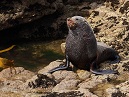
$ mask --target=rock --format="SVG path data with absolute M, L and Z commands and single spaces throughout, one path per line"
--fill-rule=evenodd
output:
M 109 12 L 108 9 L 105 8 L 105 6 L 101 6 L 97 8 L 94 10 L 99 12 L 99 16 L 104 17 L 102 16 L 106 16 L 104 15 Z M 102 14 L 102 15 L 101 16 L 101 14 Z
M 55 78 L 57 81 L 58 82 L 62 81 L 63 80 L 68 80 L 77 79 L 78 77 L 78 75 L 72 71 L 68 71 L 64 70 L 65 71 L 57 71 L 52 74 Z
M 124 4 L 123 5 L 120 9 L 120 12 L 123 13 L 125 12 L 123 11 L 126 11 L 129 6 L 129 0 L 125 0 Z
M 62 43 L 61 45 L 61 49 L 64 54 L 65 52 L 65 47 L 66 43 Z
M 89 92 L 88 90 L 84 89 L 80 89 L 78 90 L 65 91 L 60 93 L 56 92 L 45 94 L 43 95 L 42 93 L 42 97 L 65 97 L 63 96 L 68 97 L 99 97 Z M 28 97 L 28 96 L 27 95 L 27 97 Z M 29 95 L 29 97 L 30 97 L 30 96 Z M 36 97 L 37 97 L 37 96 L 36 95 Z
M 103 83 L 102 80 L 98 80 L 94 81 L 88 80 L 90 81 L 85 81 L 79 84 L 79 87 L 84 89 L 88 89 L 93 88 L 99 84 Z
M 25 85 L 27 86 L 25 87 L 36 88 L 40 88 L 38 87 L 43 88 L 47 88 L 55 86 L 56 84 L 55 80 L 46 76 L 47 75 L 39 74 L 35 76 L 34 76 L 30 79 L 26 81 Z
M 23 84 L 23 81 L 18 80 L 12 81 L 14 80 L 9 80 L 5 81 L 1 84 L 3 84 L 1 89 L 0 90 L 4 92 L 8 92 L 6 91 L 11 92 L 18 91 L 19 89 L 19 85 Z
M 44 97 L 65 97 L 63 96 L 68 97 L 83 97 L 83 93 L 82 93 L 79 91 L 65 91 L 67 92 L 57 93 L 58 92 L 49 93 L 41 96 Z M 29 97 L 30 97 L 30 96 L 29 95 Z
M 90 77 L 91 73 L 85 70 L 78 70 L 77 73 L 79 77 L 79 79 L 84 80 L 88 79 Z
M 116 78 L 117 77 L 113 74 L 111 75 L 104 75 L 96 76 L 92 75 L 91 78 L 87 79 L 78 85 L 79 87 L 85 89 L 89 89 L 93 88 L 98 85 L 104 83 L 108 82 L 109 80 L 110 78 L 110 80 L 115 78 L 114 77 Z
M 113 12 L 108 12 L 107 14 L 106 12 L 106 17 L 109 18 L 115 17 L 116 19 L 118 17 L 117 13 Z
M 109 96 L 110 97 L 112 96 L 117 97 L 115 96 L 124 97 L 128 97 L 129 95 L 128 91 L 129 93 L 129 81 L 127 81 L 125 82 L 120 84 L 114 87 L 106 89 L 106 91 Z
M 56 1 L 57 0 L 47 0 L 47 2 L 51 4 L 52 3 Z
M 4 42 L 8 43 L 8 40 L 12 41 L 12 38 L 15 42 L 15 39 L 18 40 L 22 38 L 27 39 L 38 38 L 38 39 L 42 37 L 48 37 L 50 33 L 51 33 L 50 37 L 51 36 L 54 37 L 58 36 L 59 38 L 59 33 L 61 30 L 59 32 L 59 28 L 56 29 L 55 29 L 52 27 L 51 26 L 53 22 L 53 20 L 55 21 L 59 16 L 58 15 L 62 13 L 63 13 L 64 5 L 62 1 L 63 0 L 38 0 L 32 1 L 26 0 L 28 1 L 22 0 L 17 1 L 13 0 L 9 2 L 5 0 L 4 0 L 1 2 L 1 6 L 2 10 L 0 10 L 1 23 L 0 30 L 2 32 L 2 36 L 0 36 L 0 40 L 1 44 Z M 8 39 L 6 35 L 9 30 L 11 33 L 7 34 L 9 35 Z M 50 18 L 49 15 L 50 16 L 52 16 L 51 20 Z M 58 32 L 53 30 L 57 30 L 58 29 Z M 50 30 L 54 31 L 52 33 Z M 52 21 L 51 22 L 52 17 L 53 19 Z M 15 44 L 14 42 L 11 44 Z M 44 25 L 48 24 L 47 25 L 47 26 Z M 27 26 L 27 27 L 24 26 L 28 25 Z M 39 33 L 42 32 L 43 31 L 43 33 Z M 7 29 L 8 31 L 6 31 Z M 41 29 L 42 31 L 40 31 Z M 53 35 L 51 34 L 53 33 Z M 62 37 L 61 35 L 60 37 Z M 50 38 L 46 38 L 48 39 Z M 59 14 L 56 14 L 57 13 Z M 22 29 L 19 29 L 20 28 Z M 16 30 L 16 33 L 15 32 Z M 31 32 L 33 33 L 30 33 Z M 16 38 L 15 36 L 16 35 Z
M 6 14 L 7 13 L 4 13 L 6 17 L 2 20 L 5 20 L 3 23 L 3 25 L 5 25 L 5 21 L 9 23 L 10 24 L 5 26 L 8 27 L 6 26 L 11 26 L 15 25 L 10 23 L 11 22 L 6 21 L 9 20 L 13 22 L 14 20 L 14 23 L 16 19 L 20 17 L 20 19 L 18 20 L 20 24 L 21 23 L 29 22 L 25 20 L 27 19 L 26 18 L 31 16 L 32 14 L 36 14 L 36 15 L 31 17 L 31 21 L 32 21 L 36 18 L 37 18 L 47 15 L 54 13 L 57 9 L 58 11 L 59 6 L 58 8 L 58 4 L 62 3 L 60 1 L 62 0 L 40 0 L 30 1 L 18 0 L 21 2 L 17 2 L 14 0 L 9 3 L 14 2 L 15 2 L 13 5 L 9 4 L 11 5 L 6 5 L 7 2 L 4 0 L 5 2 L 6 3 L 2 2 L 2 5 L 3 3 L 2 8 L 4 4 L 5 5 L 8 7 L 11 6 L 10 8 L 13 8 L 9 10 L 11 10 L 15 13 L 11 15 L 8 15 L 12 12 L 11 11 Z M 41 9 L 43 8 L 44 6 L 47 11 Z M 36 7 L 38 11 L 34 11 L 35 9 Z M 27 17 L 25 18 L 24 19 L 25 13 Z M 23 21 L 19 21 L 21 19 Z M 29 10 L 32 9 L 32 11 Z M 15 10 L 16 9 L 18 10 Z
M 71 0 L 68 0 L 67 3 L 73 5 L 74 4 L 78 4 L 79 2 L 79 0 L 73 0 L 75 1 Z
M 1 90 L 1 95 L 3 95 L 0 97 L 4 97 L 3 96 L 6 97 L 25 97 L 25 95 L 20 92 L 21 93 L 18 93 L 14 92 L 16 93 L 12 92 L 2 92 Z
M 12 77 L 15 79 L 18 79 L 25 80 L 32 77 L 34 74 L 33 72 L 26 70 L 22 67 L 15 67 L 15 71 L 14 69 L 11 74 L 10 69 L 11 68 L 3 69 L 0 73 L 0 77 L 1 81 L 3 79 L 5 79 L 3 80 L 8 79 Z M 16 69 L 16 74 L 15 72 Z
M 23 82 L 27 80 L 28 79 L 29 79 L 33 76 L 34 76 L 35 73 L 28 70 L 24 70 L 24 71 L 12 77 L 11 79 L 20 80 L 24 81 Z
M 123 93 L 120 92 L 120 91 L 116 91 L 118 92 L 112 93 L 112 97 L 128 97 L 129 96 L 128 92 L 127 94 Z
M 79 85 L 80 80 L 74 80 L 76 79 L 72 80 L 63 80 L 52 89 L 53 92 L 61 92 L 65 90 L 67 91 L 68 90 L 76 90 L 77 88 L 78 83 Z
M 24 95 L 21 93 L 22 94 L 18 93 L 18 91 L 22 91 L 21 86 L 25 87 L 23 85 L 25 81 L 26 83 L 26 79 L 27 80 L 33 76 L 34 76 L 34 73 L 28 70 L 26 70 L 22 67 L 15 67 L 16 71 L 16 73 L 14 72 L 13 71 L 10 75 L 10 68 L 5 69 L 0 72 L 0 80 L 1 78 L 0 85 L 1 83 L 0 91 L 7 92 L 9 92 L 7 94 L 9 95 L 11 95 L 11 94 L 8 94 L 10 91 L 11 93 L 12 91 L 12 95 L 16 94 L 14 95 Z
M 85 93 L 83 94 L 84 96 L 85 97 L 98 97 L 98 96 L 92 93 L 87 89 L 81 88 L 77 89 L 82 93 Z
M 94 2 L 90 4 L 91 8 L 94 9 L 99 5 L 95 2 Z
M 119 1 L 121 5 L 125 3 L 124 2 L 127 0 L 119 0 Z

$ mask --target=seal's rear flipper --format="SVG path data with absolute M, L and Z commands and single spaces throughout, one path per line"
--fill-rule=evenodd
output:
M 59 70 L 64 70 L 68 68 L 70 66 L 62 64 L 61 65 L 52 69 L 48 71 L 48 73 L 52 73 Z
M 108 61 L 112 61 L 110 62 L 111 64 L 115 63 L 119 63 L 120 61 L 120 57 L 118 53 L 118 51 L 117 53 L 114 49 L 102 42 L 97 42 L 97 56 L 96 63 L 97 65 L 103 62 Z
M 94 70 L 90 69 L 90 70 L 92 73 L 100 75 L 105 74 L 118 74 L 118 71 L 110 70 Z
M 120 57 L 121 56 L 118 55 L 114 56 L 114 59 L 110 61 L 110 64 L 113 64 L 121 62 L 120 61 Z
M 64 64 L 60 64 L 60 66 L 54 68 L 49 71 L 48 72 L 48 73 L 52 73 L 59 70 L 63 70 L 67 69 L 70 65 L 70 63 L 68 59 L 68 56 L 66 54 L 66 63 Z
M 118 74 L 118 71 L 110 70 L 100 70 L 94 67 L 96 66 L 93 65 L 97 65 L 93 62 L 90 67 L 90 72 L 92 72 L 92 73 L 100 75 L 105 74 Z

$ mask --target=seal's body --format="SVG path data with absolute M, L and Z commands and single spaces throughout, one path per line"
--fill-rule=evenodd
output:
M 97 53 L 96 64 L 98 64 L 98 65 L 103 62 L 109 60 L 116 62 L 120 61 L 119 60 L 119 55 L 118 54 L 115 50 L 104 43 L 102 42 L 97 42 Z
M 92 29 L 87 22 L 86 19 L 80 16 L 73 16 L 75 17 L 68 18 L 67 21 L 67 25 L 69 29 L 69 33 L 66 39 L 66 65 L 60 66 L 53 69 L 49 71 L 51 73 L 58 70 L 63 69 L 65 69 L 69 67 L 69 62 L 70 62 L 75 66 L 81 69 L 90 69 L 91 72 L 97 74 L 105 74 L 116 73 L 115 71 L 111 70 L 97 70 L 98 65 L 103 62 L 109 60 L 115 60 L 119 58 L 119 57 L 115 50 L 111 48 L 103 43 L 97 42 Z
M 69 27 L 69 33 L 66 39 L 66 55 L 68 55 L 69 61 L 76 66 L 81 69 L 87 69 L 90 65 L 96 58 L 97 54 L 97 44 L 96 39 L 94 35 L 93 31 L 87 22 L 84 18 L 79 16 L 75 16 L 75 17 L 70 18 L 72 19 L 67 19 L 67 23 L 69 26 L 71 22 L 74 22 L 73 27 L 75 24 L 76 28 L 72 28 L 72 25 L 67 27 Z

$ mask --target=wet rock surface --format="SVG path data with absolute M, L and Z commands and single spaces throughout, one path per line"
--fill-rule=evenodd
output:
M 17 72 L 16 75 L 14 72 L 10 73 L 10 69 L 8 68 L 0 72 L 0 89 L 1 95 L 4 95 L 10 97 L 10 96 L 14 97 L 14 95 L 20 97 L 128 97 L 129 95 L 129 54 L 128 56 L 129 50 L 129 29 L 128 24 L 129 22 L 128 17 L 129 15 L 128 0 L 120 0 L 114 1 L 110 0 L 106 2 L 103 0 L 98 1 L 100 2 L 88 2 L 89 0 L 86 0 L 87 2 L 78 3 L 80 4 L 76 7 L 75 7 L 78 2 L 77 0 L 75 2 L 71 2 L 71 0 L 66 1 L 68 2 L 62 2 L 67 6 L 63 9 L 68 11 L 70 15 L 64 15 L 57 19 L 57 23 L 62 22 L 60 21 L 65 21 L 65 17 L 72 15 L 74 15 L 69 11 L 74 10 L 73 12 L 75 12 L 77 7 L 78 7 L 80 11 L 80 12 L 85 13 L 82 15 L 86 15 L 87 20 L 94 30 L 97 41 L 101 41 L 105 43 L 116 50 L 119 54 L 122 60 L 118 63 L 111 64 L 110 62 L 106 62 L 101 64 L 100 67 L 113 66 L 111 67 L 117 70 L 118 70 L 119 74 L 101 75 L 97 75 L 93 74 L 88 71 L 81 70 L 75 69 L 71 64 L 71 69 L 57 71 L 51 74 L 47 73 L 47 72 L 53 68 L 58 66 L 64 62 L 61 60 L 57 60 L 52 62 L 47 66 L 38 71 L 38 73 L 34 73 L 30 71 L 26 70 L 22 67 L 17 67 L 15 68 Z M 54 0 L 46 0 L 51 4 L 56 1 Z M 63 52 L 65 51 L 65 46 L 63 43 L 62 46 L 61 44 Z M 53 27 L 58 27 L 59 24 L 53 23 Z M 40 2 L 43 6 L 48 6 L 46 5 L 48 4 L 44 5 L 44 3 L 39 1 L 36 2 Z M 56 0 L 57 3 L 60 0 Z M 66 4 L 70 3 L 70 5 Z M 63 27 L 65 26 L 64 24 Z

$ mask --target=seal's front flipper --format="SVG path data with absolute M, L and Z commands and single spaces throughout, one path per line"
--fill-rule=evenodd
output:
M 68 56 L 66 54 L 66 63 L 62 65 L 62 64 L 59 66 L 54 68 L 49 71 L 48 72 L 48 73 L 52 73 L 59 70 L 64 70 L 68 68 L 70 64 L 69 59 L 68 61 Z
M 105 74 L 118 74 L 118 71 L 110 70 L 99 70 L 95 68 L 94 69 L 94 65 L 95 65 L 97 64 L 93 63 L 90 68 L 90 70 L 92 73 L 100 75 Z

